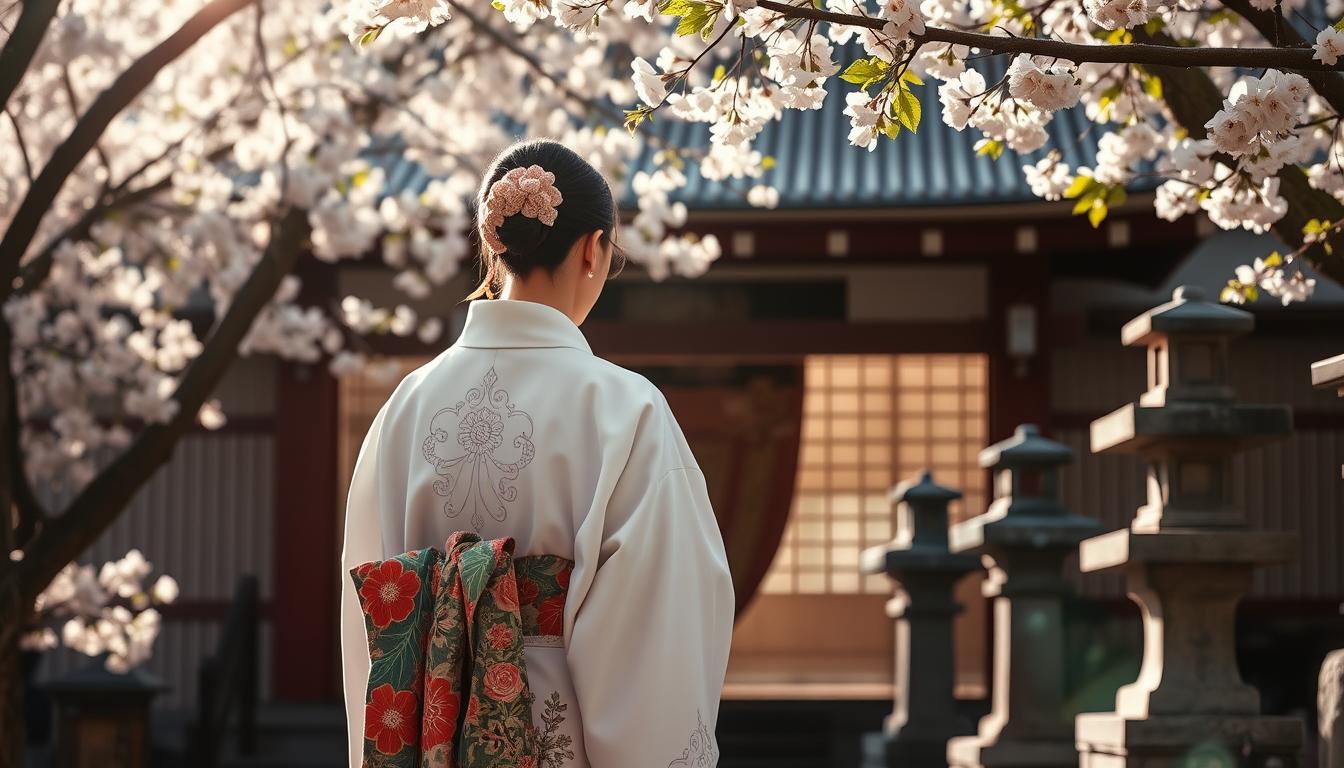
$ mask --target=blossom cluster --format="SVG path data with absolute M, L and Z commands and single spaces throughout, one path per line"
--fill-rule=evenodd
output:
M 68 564 L 39 595 L 34 606 L 39 621 L 21 639 L 23 647 L 33 650 L 44 650 L 63 645 L 88 656 L 106 655 L 104 664 L 110 671 L 124 672 L 148 660 L 161 625 L 161 615 L 155 607 L 173 603 L 179 595 L 178 585 L 170 575 L 162 574 L 147 588 L 146 582 L 154 567 L 134 548 L 119 560 L 107 562 L 97 571 L 91 564 Z

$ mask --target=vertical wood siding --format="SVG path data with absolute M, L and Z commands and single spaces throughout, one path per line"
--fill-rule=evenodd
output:
M 180 604 L 206 601 L 223 605 L 231 601 L 238 577 L 253 573 L 259 578 L 262 601 L 270 599 L 272 581 L 273 450 L 270 434 L 195 433 L 183 438 L 172 458 L 140 492 L 130 507 L 78 562 L 96 565 L 122 557 L 129 549 L 138 548 L 159 573 L 170 573 L 181 586 Z M 216 620 L 166 620 L 148 668 L 172 687 L 159 701 L 161 706 L 194 707 L 196 669 L 202 659 L 214 651 L 223 616 Z M 73 652 L 52 653 L 44 663 L 43 676 L 49 678 L 88 662 Z M 269 643 L 262 641 L 263 667 L 268 663 Z M 262 674 L 263 697 L 270 675 Z M 54 505 L 66 499 L 48 498 Z

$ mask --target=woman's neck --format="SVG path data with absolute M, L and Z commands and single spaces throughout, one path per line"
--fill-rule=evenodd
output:
M 536 270 L 527 279 L 520 279 L 510 276 L 506 278 L 504 286 L 499 298 L 505 300 L 526 301 L 550 306 L 573 318 L 574 293 L 572 288 L 564 285 L 564 281 L 555 280 L 543 270 Z

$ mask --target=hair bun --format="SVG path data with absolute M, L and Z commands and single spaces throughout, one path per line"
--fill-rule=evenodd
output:
M 496 231 L 501 241 L 507 248 L 506 261 L 508 256 L 526 257 L 539 247 L 545 240 L 551 228 L 535 218 L 531 218 L 521 214 L 517 214 L 506 218 Z

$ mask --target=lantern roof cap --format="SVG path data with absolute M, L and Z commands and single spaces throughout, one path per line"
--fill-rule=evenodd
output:
M 1168 335 L 1233 336 L 1249 333 L 1254 328 L 1254 316 L 1249 312 L 1209 300 L 1202 289 L 1194 286 L 1180 286 L 1173 291 L 1172 300 L 1147 311 L 1125 324 L 1121 332 L 1122 342 L 1127 346 L 1145 346 L 1158 337 Z
M 990 446 L 980 452 L 978 459 L 981 467 L 990 469 L 1045 468 L 1066 464 L 1072 460 L 1073 452 L 1068 446 L 1042 436 L 1037 426 L 1028 424 L 1018 426 L 1012 437 Z
M 953 500 L 961 498 L 963 494 L 959 491 L 937 484 L 933 479 L 932 473 L 925 469 L 917 480 L 902 481 L 891 491 L 890 500 L 895 503 L 908 503 L 912 505 L 917 505 L 925 503 L 941 503 L 945 504 Z
M 139 667 L 134 667 L 126 672 L 114 672 L 106 668 L 106 653 L 81 668 L 65 676 L 44 683 L 43 689 L 52 695 L 73 694 L 145 693 L 152 694 L 166 690 L 167 686 L 161 679 Z

